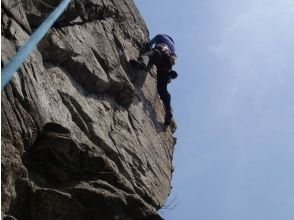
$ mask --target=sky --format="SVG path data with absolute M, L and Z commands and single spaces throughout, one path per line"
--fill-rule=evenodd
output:
M 151 38 L 159 33 L 169 34 L 175 40 L 178 57 L 175 69 L 180 76 L 169 85 L 174 113 L 178 128 L 175 134 L 177 138 L 174 155 L 175 170 L 172 181 L 173 189 L 166 206 L 170 207 L 177 206 L 171 210 L 163 208 L 160 212 L 166 220 L 294 220 L 294 65 L 294 0 L 289 0 L 134 0 L 149 28 Z

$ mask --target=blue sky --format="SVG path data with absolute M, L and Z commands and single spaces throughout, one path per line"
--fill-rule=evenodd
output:
M 168 202 L 175 200 L 176 208 L 172 210 L 161 210 L 162 216 L 167 220 L 249 220 L 294 220 L 294 214 L 294 61 L 294 0 L 288 0 L 140 0 L 134 0 L 147 24 L 152 37 L 158 33 L 166 33 L 172 36 L 176 43 L 178 58 L 175 68 L 180 75 L 169 87 L 178 128 L 175 135 L 178 139 L 174 156 L 175 172 L 173 178 L 173 190 Z

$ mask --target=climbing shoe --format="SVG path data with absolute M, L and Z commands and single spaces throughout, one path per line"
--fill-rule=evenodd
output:
M 130 60 L 131 65 L 136 67 L 141 70 L 146 70 L 147 68 L 147 67 L 143 62 L 135 60 Z

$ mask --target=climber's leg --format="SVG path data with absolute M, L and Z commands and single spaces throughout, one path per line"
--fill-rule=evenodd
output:
M 171 97 L 167 89 L 167 85 L 166 83 L 162 83 L 158 82 L 157 87 L 158 93 L 164 105 L 165 109 L 165 120 L 164 124 L 167 125 L 169 125 L 173 116 L 172 114 L 171 105 Z
M 142 70 L 147 70 L 147 67 L 151 65 L 156 63 L 156 62 L 159 58 L 160 55 L 158 51 L 154 49 L 152 49 L 141 55 L 138 59 L 139 60 L 130 60 L 130 63 L 134 66 Z

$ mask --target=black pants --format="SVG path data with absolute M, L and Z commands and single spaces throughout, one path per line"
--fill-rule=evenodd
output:
M 146 65 L 146 67 L 149 65 L 155 64 L 155 65 L 157 64 L 159 59 L 160 59 L 160 52 L 158 50 L 152 49 L 148 51 L 141 55 L 138 60 L 142 62 Z
M 161 82 L 159 79 L 157 82 L 157 87 L 158 93 L 164 105 L 166 113 L 169 114 L 171 113 L 171 97 L 167 89 L 167 84 L 169 83 L 165 82 Z
M 153 49 L 149 51 L 148 51 L 140 56 L 139 61 L 143 62 L 146 66 L 150 65 L 155 64 L 157 68 L 157 90 L 160 97 L 164 105 L 167 114 L 171 114 L 171 97 L 167 89 L 167 85 L 169 81 L 170 80 L 166 77 L 167 75 L 166 71 L 160 66 L 164 63 L 158 62 L 160 58 L 161 55 L 159 51 Z

